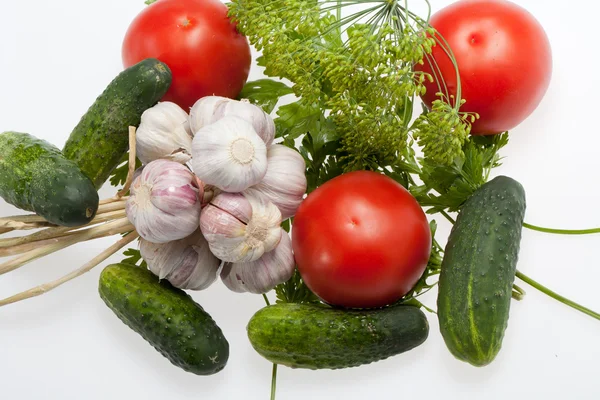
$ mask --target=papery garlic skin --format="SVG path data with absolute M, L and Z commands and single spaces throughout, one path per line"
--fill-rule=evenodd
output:
M 202 98 L 196 102 L 190 111 L 190 125 L 194 134 L 200 129 L 217 121 L 222 118 L 229 116 L 235 116 L 243 119 L 251 124 L 256 132 L 263 140 L 267 146 L 271 145 L 275 136 L 275 125 L 271 116 L 263 111 L 260 107 L 255 105 L 244 99 L 240 100 L 236 100 L 218 96 L 208 96 Z
M 198 228 L 193 234 L 183 239 L 160 244 L 150 242 L 144 239 L 140 239 L 140 253 L 150 270 L 161 279 L 165 279 L 178 288 L 186 290 L 204 290 L 217 280 L 221 261 L 214 256 L 210 250 L 207 241 Z
M 281 212 L 283 221 L 295 215 L 303 199 L 307 189 L 306 166 L 304 159 L 301 154 L 295 150 L 283 145 L 275 144 L 268 148 L 267 157 L 268 164 L 266 173 L 262 181 L 248 190 L 256 190 L 265 196 L 270 201 L 278 207 Z
M 216 257 L 226 262 L 249 262 L 256 261 L 264 254 L 274 249 L 281 239 L 281 214 L 277 207 L 263 197 L 255 194 L 244 194 L 223 192 L 214 198 L 202 211 L 200 218 L 200 228 L 209 245 L 211 250 Z
M 274 288 L 279 284 L 285 282 L 291 278 L 295 269 L 295 261 L 293 253 L 291 241 L 288 233 L 282 230 L 280 242 L 275 249 L 265 254 L 259 259 L 255 261 L 246 263 L 226 263 L 221 272 L 221 278 L 226 287 L 235 292 L 242 293 L 247 292 L 257 294 L 261 294 L 266 293 Z
M 129 220 L 135 227 L 140 236 L 144 239 L 154 243 L 165 243 L 170 241 L 182 239 L 190 235 L 198 228 L 203 194 L 197 183 L 194 174 L 184 166 L 173 161 L 163 160 L 155 160 L 145 166 L 134 181 L 130 189 L 130 196 L 126 202 L 126 213 Z
M 160 102 L 154 106 L 144 111 L 141 117 L 141 122 L 136 133 L 136 152 L 137 156 L 144 165 L 158 159 L 165 159 L 183 164 L 187 163 L 191 159 L 192 137 L 192 132 L 190 128 L 188 114 L 176 104 L 171 102 Z
M 226 192 L 240 192 L 260 182 L 266 174 L 267 168 L 267 150 L 265 144 L 249 123 L 239 117 L 225 117 L 210 125 L 205 126 L 196 132 L 192 145 L 192 167 L 197 177 L 206 184 L 212 185 Z

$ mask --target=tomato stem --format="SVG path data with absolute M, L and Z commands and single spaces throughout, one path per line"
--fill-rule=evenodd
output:
M 523 223 L 523 227 L 532 230 L 546 233 L 564 235 L 582 235 L 600 233 L 600 228 L 582 229 L 576 229 L 572 230 L 568 229 L 558 229 L 541 227 L 527 223 Z
M 575 309 L 596 319 L 600 320 L 600 314 L 597 313 L 585 307 L 566 298 L 551 290 L 530 278 L 517 270 L 516 275 L 519 279 L 552 298 L 570 307 Z

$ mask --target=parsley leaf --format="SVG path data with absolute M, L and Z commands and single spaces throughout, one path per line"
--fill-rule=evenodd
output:
M 293 93 L 293 90 L 284 83 L 270 79 L 261 79 L 254 81 L 248 82 L 243 88 L 239 96 L 240 99 L 248 99 L 251 103 L 261 107 L 268 115 L 272 112 L 281 97 Z
M 109 180 L 110 184 L 116 187 L 122 185 L 126 182 L 129 168 L 129 152 L 124 154 L 124 155 L 119 165 L 111 174 Z M 136 158 L 136 169 L 140 168 L 142 165 L 140 160 Z
M 147 269 L 147 265 L 145 261 L 142 259 L 140 251 L 136 249 L 129 248 L 123 252 L 123 255 L 127 257 L 121 261 L 121 263 L 126 264 L 137 266 L 141 267 L 139 268 Z
M 276 297 L 277 298 L 276 303 L 319 303 L 320 301 L 315 294 L 310 291 L 303 281 L 297 269 L 296 269 L 293 276 L 288 281 L 278 285 L 275 287 Z

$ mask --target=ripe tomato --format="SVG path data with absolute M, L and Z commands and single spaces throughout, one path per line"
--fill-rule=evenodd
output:
M 199 98 L 209 95 L 215 95 L 233 98 L 237 97 L 248 77 L 251 63 L 251 53 L 247 38 L 238 32 L 235 26 L 227 16 L 228 10 L 225 4 L 218 0 L 159 0 L 144 9 L 134 20 L 129 27 L 124 40 L 122 50 L 123 63 L 126 68 L 146 58 L 156 58 L 167 64 L 171 70 L 173 77 L 170 89 L 162 100 L 176 103 L 187 111 Z
M 458 64 L 461 79 L 462 97 L 466 102 L 461 111 L 478 113 L 481 117 L 472 127 L 472 134 L 496 134 L 512 129 L 523 121 L 537 108 L 548 88 L 552 72 L 552 57 L 549 41 L 543 28 L 529 12 L 511 2 L 503 0 L 461 0 L 439 11 L 432 16 L 430 23 L 448 43 Z M 432 54 L 441 71 L 442 79 L 426 85 L 427 92 L 423 99 L 428 106 L 437 99 L 438 83 L 446 83 L 450 94 L 456 95 L 457 81 L 454 67 L 441 46 L 436 45 Z M 430 65 L 426 62 L 417 68 L 433 75 Z
M 431 249 L 431 234 L 426 216 L 418 203 L 407 190 L 391 178 L 375 172 L 357 171 L 338 176 L 319 187 L 302 202 L 294 219 L 292 231 L 292 243 L 299 272 L 308 287 L 326 303 L 346 307 L 380 307 L 396 301 L 412 289 L 426 268 Z

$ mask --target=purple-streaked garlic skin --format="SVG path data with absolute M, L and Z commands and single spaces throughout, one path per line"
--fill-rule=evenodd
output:
M 130 196 L 126 202 L 126 213 L 128 218 L 142 238 L 153 243 L 164 243 L 185 238 L 190 235 L 198 228 L 201 205 L 203 195 L 192 172 L 184 166 L 176 162 L 161 159 L 153 161 L 146 165 L 133 182 L 130 191 Z
M 291 278 L 294 272 L 295 264 L 291 241 L 288 233 L 282 230 L 281 238 L 278 245 L 271 251 L 263 254 L 261 258 L 255 261 L 246 263 L 226 263 L 221 273 L 221 278 L 226 287 L 235 292 L 260 294 L 267 293 L 281 283 L 285 282 Z
M 303 199 L 307 189 L 306 166 L 304 159 L 301 154 L 295 150 L 283 145 L 275 144 L 268 148 L 267 157 L 267 171 L 262 181 L 248 190 L 257 190 L 278 207 L 282 215 L 282 220 L 285 220 L 295 215 Z
M 151 271 L 161 279 L 165 279 L 178 288 L 186 290 L 204 290 L 217 280 L 221 261 L 214 256 L 210 250 L 207 242 L 198 228 L 193 234 L 183 239 L 160 244 L 147 241 L 143 239 L 140 240 L 140 253 Z
M 270 251 L 277 246 L 281 237 L 281 214 L 276 206 L 258 194 L 233 194 L 224 192 L 215 197 L 202 211 L 200 218 L 200 229 L 207 240 L 211 250 L 216 257 L 227 262 L 249 262 L 257 260 L 265 253 Z

